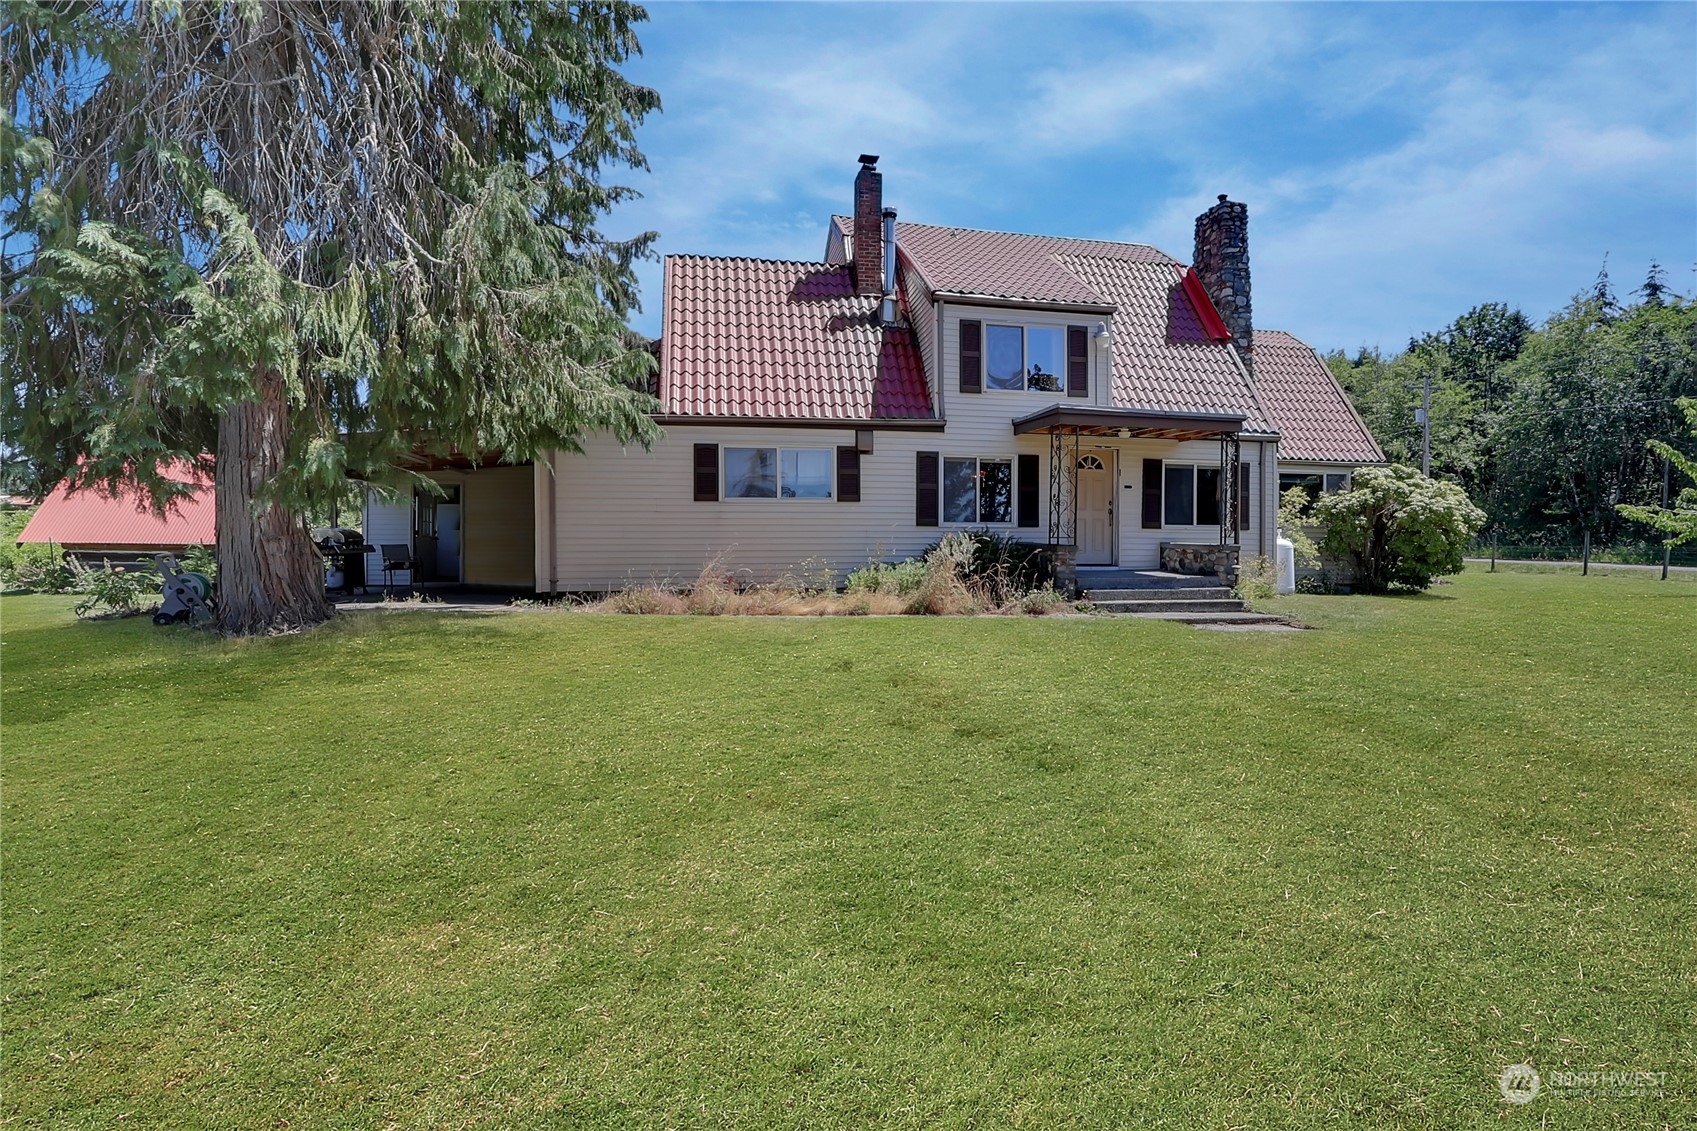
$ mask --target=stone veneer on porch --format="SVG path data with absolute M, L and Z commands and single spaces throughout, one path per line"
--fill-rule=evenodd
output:
M 1239 547 L 1234 544 L 1220 544 L 1161 542 L 1160 547 L 1161 568 L 1170 572 L 1202 576 L 1215 576 L 1228 585 L 1236 583 L 1238 571 Z

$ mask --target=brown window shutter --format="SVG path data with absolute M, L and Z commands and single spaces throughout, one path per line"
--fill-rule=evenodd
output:
M 1162 496 L 1163 478 L 1163 461 L 1159 459 L 1143 459 L 1142 508 L 1141 524 L 1143 529 L 1161 529 L 1163 500 Z
M 697 443 L 694 447 L 694 500 L 700 502 L 715 502 L 719 500 L 719 449 L 717 444 Z
M 959 325 L 959 388 L 962 393 L 981 393 L 983 384 L 982 367 L 982 326 L 979 320 L 962 320 Z
M 1251 475 L 1251 465 L 1240 462 L 1238 470 L 1238 499 L 1239 527 L 1243 530 L 1250 529 L 1252 509 L 1250 493 Z
M 842 502 L 861 502 L 861 493 L 860 452 L 856 446 L 840 446 L 836 449 L 837 457 L 837 501 Z
M 1017 526 L 1022 527 L 1035 527 L 1039 526 L 1040 493 L 1039 458 L 1036 454 L 1018 454 L 1017 459 Z
M 1089 396 L 1089 328 L 1082 326 L 1069 326 L 1067 330 L 1067 396 L 1080 398 Z
M 940 494 L 940 454 L 936 452 L 922 452 L 916 453 L 916 526 L 939 526 Z

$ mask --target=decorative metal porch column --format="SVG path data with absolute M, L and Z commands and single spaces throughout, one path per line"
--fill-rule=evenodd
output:
M 1220 492 L 1220 528 L 1222 545 L 1238 545 L 1241 537 L 1240 509 L 1241 444 L 1237 433 L 1227 433 L 1220 436 L 1220 465 L 1221 469 Z
M 1057 426 L 1050 433 L 1050 480 L 1049 541 L 1055 556 L 1056 588 L 1067 591 L 1075 590 L 1077 581 L 1076 563 L 1077 521 L 1076 495 L 1081 429 Z

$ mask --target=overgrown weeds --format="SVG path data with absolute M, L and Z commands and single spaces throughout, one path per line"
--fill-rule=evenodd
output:
M 1012 540 L 1000 539 L 987 547 L 982 533 L 948 534 L 921 557 L 894 563 L 875 561 L 850 572 L 841 591 L 837 590 L 835 567 L 819 559 L 806 560 L 772 584 L 758 584 L 727 570 L 723 554 L 706 563 L 693 581 L 682 586 L 658 582 L 635 583 L 581 607 L 583 611 L 642 615 L 843 616 L 888 615 L 1045 615 L 1080 611 L 1084 608 L 1057 592 L 1051 583 L 1024 585 L 1020 579 L 1031 576 L 1036 553 L 1011 550 Z
M 406 593 L 397 597 L 394 593 L 385 593 L 382 599 L 383 604 L 416 605 L 443 604 L 443 599 L 420 590 Z
M 1242 560 L 1239 565 L 1237 580 L 1233 588 L 1234 595 L 1247 603 L 1269 600 L 1277 595 L 1277 567 L 1273 560 L 1261 555 L 1253 555 Z

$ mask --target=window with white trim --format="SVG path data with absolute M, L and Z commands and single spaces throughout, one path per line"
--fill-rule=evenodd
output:
M 1066 345 L 1064 327 L 1024 326 L 990 324 L 985 327 L 985 387 L 989 390 L 1015 391 L 1062 392 L 1065 388 Z
M 1221 523 L 1221 469 L 1216 466 L 1170 463 L 1164 464 L 1164 516 L 1164 526 L 1215 526 Z
M 943 461 L 943 522 L 973 524 L 1009 523 L 1013 522 L 1013 461 L 1009 459 L 982 459 L 970 457 L 946 457 Z
M 1281 472 L 1279 476 L 1279 493 L 1281 497 L 1291 488 L 1301 488 L 1309 495 L 1309 507 L 1323 494 L 1339 493 L 1348 489 L 1349 481 L 1349 473 L 1336 473 L 1302 472 Z
M 803 449 L 764 447 L 725 447 L 723 451 L 724 473 L 724 498 L 775 499 L 829 499 L 833 497 L 833 451 L 829 449 Z

